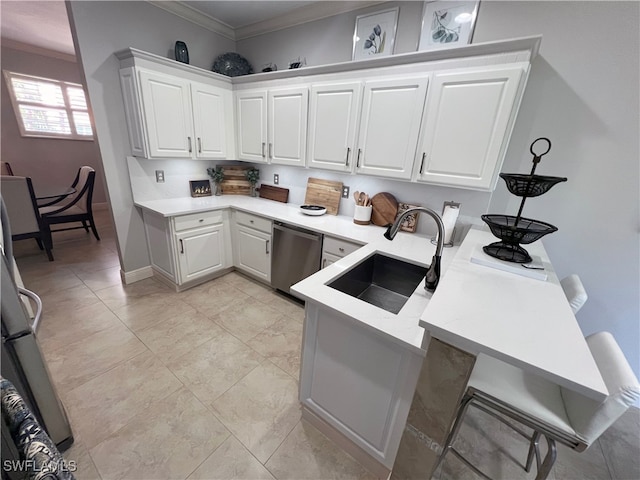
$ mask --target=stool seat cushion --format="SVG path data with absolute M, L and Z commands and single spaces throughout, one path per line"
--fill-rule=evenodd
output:
M 572 436 L 576 435 L 567 415 L 560 387 L 553 383 L 539 376 L 526 373 L 521 369 L 491 357 L 480 354 L 477 359 L 469 381 L 469 386 L 497 399 L 502 403 L 522 412 Z

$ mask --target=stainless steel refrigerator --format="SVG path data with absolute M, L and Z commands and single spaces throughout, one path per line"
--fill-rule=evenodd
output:
M 5 215 L 2 215 L 2 241 L 3 249 L 0 258 L 1 275 L 0 279 L 1 297 L 1 358 L 0 368 L 2 376 L 12 382 L 16 389 L 21 395 L 40 424 L 60 451 L 65 451 L 73 442 L 73 436 L 66 413 L 53 384 L 43 356 L 36 340 L 35 329 L 42 313 L 42 305 L 39 298 L 32 292 L 20 289 L 35 301 L 37 308 L 33 321 L 22 300 L 14 277 L 13 268 L 14 262 L 12 254 L 10 229 Z M 4 207 L 0 199 L 0 210 Z M 3 448 L 3 460 L 6 453 Z M 3 443 L 8 439 L 3 438 Z

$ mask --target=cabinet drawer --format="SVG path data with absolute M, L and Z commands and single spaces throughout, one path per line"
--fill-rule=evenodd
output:
M 325 235 L 324 240 L 323 247 L 323 251 L 337 256 L 339 257 L 343 257 L 353 252 L 361 247 L 362 245 L 339 239 Z
M 263 217 L 258 216 L 246 213 L 247 212 L 236 211 L 236 223 L 250 227 L 270 234 L 272 230 L 272 221 Z
M 179 216 L 174 218 L 175 231 L 177 232 L 189 229 L 194 228 L 218 224 L 222 223 L 223 219 L 223 211 L 209 211 L 205 212 Z

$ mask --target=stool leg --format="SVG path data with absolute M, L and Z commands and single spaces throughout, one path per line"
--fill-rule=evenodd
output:
M 539 446 L 540 432 L 536 430 L 531 437 L 529 449 L 525 469 L 527 473 L 531 471 L 532 462 L 535 454 L 537 468 L 541 467 L 540 466 L 539 453 Z
M 555 462 L 557 455 L 557 453 L 555 441 L 547 436 L 545 436 L 548 446 L 548 450 L 543 462 L 541 466 L 538 470 L 535 480 L 545 480 L 548 476 Z
M 472 399 L 473 401 L 473 396 L 469 395 L 465 395 L 461 402 L 452 428 L 446 440 L 441 453 L 433 470 L 434 474 L 443 461 L 446 454 L 452 447 L 452 445 L 462 424 L 463 419 Z

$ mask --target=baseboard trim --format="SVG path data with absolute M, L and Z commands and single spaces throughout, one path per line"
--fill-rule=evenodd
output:
M 120 274 L 122 282 L 126 285 L 140 281 L 149 278 L 153 277 L 154 272 L 151 266 L 147 266 L 142 268 L 127 272 L 120 270 Z
M 350 455 L 371 473 L 381 480 L 388 480 L 391 475 L 391 471 L 346 437 L 332 426 L 309 409 L 303 404 L 301 409 L 302 413 L 302 418 L 308 422 L 319 430 L 339 447 Z

